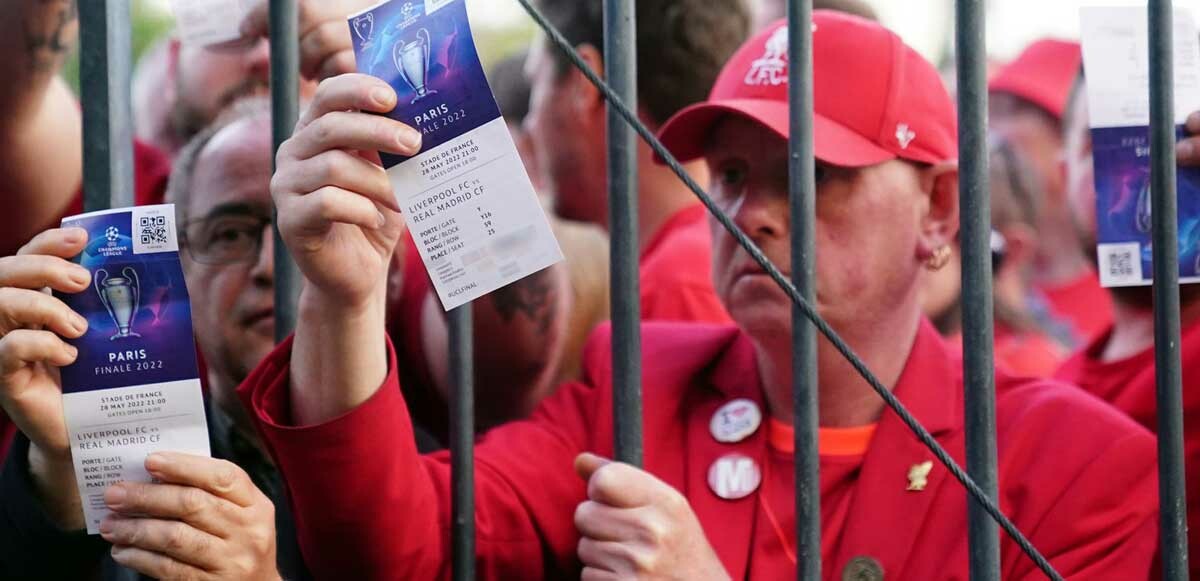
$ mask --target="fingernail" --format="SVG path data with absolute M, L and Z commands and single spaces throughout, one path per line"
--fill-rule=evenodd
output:
M 154 453 L 147 456 L 144 464 L 146 469 L 149 471 L 159 471 L 166 467 L 168 460 L 162 454 Z
M 1200 124 L 1200 111 L 1196 111 L 1188 115 L 1187 124 L 1192 125 Z
M 73 345 L 67 344 L 64 348 L 65 353 L 73 360 L 77 357 L 78 353 L 78 349 Z
M 65 236 L 67 241 L 71 243 L 77 243 L 86 239 L 87 234 L 86 230 L 79 228 L 73 228 L 75 227 L 67 229 Z
M 1189 141 L 1184 141 L 1177 144 L 1176 149 L 1176 153 L 1177 157 L 1189 158 L 1193 156 L 1195 148 L 1193 144 Z
M 99 531 L 102 535 L 108 535 L 112 533 L 114 526 L 111 517 L 106 517 L 100 522 L 98 527 Z
M 382 228 L 385 224 L 386 226 L 386 218 L 382 212 L 377 212 L 378 216 L 378 226 L 376 227 Z
M 128 494 L 125 488 L 120 483 L 112 486 L 105 492 L 104 497 L 105 503 L 111 508 L 119 508 L 125 501 Z
M 77 333 L 81 335 L 86 332 L 87 326 L 87 322 L 81 315 L 76 314 L 72 316 L 71 322 L 72 326 Z
M 389 107 L 393 105 L 395 93 L 392 91 L 380 87 L 372 90 L 371 95 L 372 100 L 377 104 L 384 107 Z
M 410 149 L 419 149 L 421 142 L 421 134 L 413 129 L 406 128 L 398 131 L 397 134 L 397 141 L 402 147 Z

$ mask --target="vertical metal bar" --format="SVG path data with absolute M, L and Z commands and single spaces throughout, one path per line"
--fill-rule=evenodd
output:
M 815 250 L 815 153 L 812 130 L 813 108 L 812 0 L 788 0 L 789 72 L 789 182 L 792 283 L 805 299 L 814 304 L 816 259 Z M 821 579 L 821 527 L 818 440 L 818 393 L 816 329 L 798 306 L 793 305 L 792 314 L 793 421 L 795 449 L 797 580 Z
M 1150 0 L 1148 10 L 1151 129 L 1151 173 L 1154 285 L 1155 349 L 1161 542 L 1164 580 L 1184 580 L 1188 578 L 1180 341 L 1180 303 L 1178 283 L 1179 272 L 1173 73 L 1173 12 L 1171 0 Z
M 299 48 L 297 0 L 270 0 L 269 12 L 270 66 L 270 82 L 272 102 L 272 126 L 274 151 L 291 136 L 298 118 L 299 82 Z M 275 335 L 277 341 L 282 341 L 293 332 L 296 324 L 299 294 L 302 284 L 300 272 L 291 257 L 276 226 L 274 230 L 274 283 Z
M 639 282 L 638 277 L 639 242 L 638 233 L 638 190 L 637 155 L 634 131 L 610 104 L 607 125 L 608 169 L 611 251 L 611 292 L 613 335 L 613 371 L 615 434 L 615 458 L 638 467 L 642 462 L 642 425 Z M 636 29 L 634 0 L 604 0 L 604 57 L 606 78 L 615 92 L 631 110 L 637 110 L 636 67 Z
M 993 324 L 990 197 L 988 179 L 986 56 L 984 0 L 959 0 L 957 4 L 957 22 L 956 37 L 958 72 L 961 229 L 964 357 L 965 366 L 964 403 L 967 465 L 968 473 L 991 499 L 997 499 L 993 346 Z M 1000 580 L 998 525 L 977 501 L 972 499 L 968 501 L 970 574 L 972 580 Z
M 452 468 L 451 472 L 452 490 L 452 573 L 454 581 L 472 581 L 476 576 L 475 544 L 473 448 L 474 442 L 474 423 L 472 302 L 448 312 L 451 386 L 450 448 Z
M 88 0 L 78 2 L 80 45 L 80 75 L 83 122 L 83 154 L 84 210 L 89 211 L 133 205 L 135 188 L 130 76 L 131 72 L 130 8 L 129 0 Z

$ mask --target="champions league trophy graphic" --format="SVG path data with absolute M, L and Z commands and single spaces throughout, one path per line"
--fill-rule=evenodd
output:
M 364 48 L 370 46 L 373 32 L 374 17 L 374 13 L 368 13 L 358 17 L 353 20 L 353 28 L 355 33 L 363 43 Z
M 1151 187 L 1148 181 L 1141 189 L 1138 195 L 1136 206 L 1136 226 L 1138 231 L 1142 233 L 1149 233 L 1152 228 L 1152 218 Z
M 436 91 L 427 89 L 427 78 L 431 46 L 431 40 L 429 32 L 425 29 L 419 29 L 416 40 L 407 43 L 402 40 L 393 47 L 393 59 L 398 70 L 408 85 L 415 91 L 416 95 L 411 104 L 415 104 L 422 99 L 430 95 L 436 94 Z
M 106 270 L 101 268 L 96 271 L 94 282 L 95 287 L 107 311 L 110 315 L 118 329 L 118 333 L 110 337 L 110 341 L 120 338 L 141 337 L 131 330 L 133 319 L 138 309 L 140 300 L 140 281 L 136 272 L 132 267 L 127 266 L 121 272 L 122 276 L 110 276 Z

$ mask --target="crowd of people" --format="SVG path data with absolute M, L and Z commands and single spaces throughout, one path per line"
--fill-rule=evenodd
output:
M 347 16 L 374 0 L 298 0 L 302 111 L 293 136 L 272 156 L 266 0 L 248 0 L 240 44 L 211 49 L 167 38 L 143 57 L 134 79 L 136 204 L 174 203 L 204 387 L 212 458 L 160 451 L 145 459 L 153 483 L 122 482 L 107 489 L 100 535 L 86 534 L 63 410 L 59 370 L 79 355 L 65 340 L 83 336 L 88 322 L 44 289 L 73 294 L 89 287 L 90 273 L 70 260 L 88 243 L 86 232 L 56 225 L 83 208 L 80 104 L 59 74 L 78 27 L 74 0 L 0 0 L 0 150 L 0 173 L 7 212 L 0 215 L 0 570 L 2 579 L 443 579 L 450 572 L 449 327 L 376 152 L 411 155 L 421 150 L 421 132 L 387 117 L 398 97 L 385 81 L 356 73 Z M 566 259 L 474 302 L 476 414 L 481 433 L 475 449 L 476 563 L 482 579 L 793 579 L 797 568 L 790 300 L 644 143 L 637 146 L 638 233 L 645 461 L 641 468 L 613 461 L 613 339 L 609 331 L 606 103 L 602 93 L 543 36 L 489 72 L 492 87 Z M 1096 196 L 1084 72 L 1077 42 L 1043 38 L 989 75 L 989 126 L 999 506 L 1063 576 L 1070 579 L 1151 579 L 1160 570 L 1152 287 L 1103 289 L 1096 274 Z M 813 0 L 817 311 L 960 465 L 965 456 L 956 110 L 944 74 L 887 28 L 861 0 Z M 638 114 L 743 232 L 783 271 L 790 270 L 787 35 L 783 0 L 640 0 L 637 4 Z M 821 566 L 827 579 L 967 579 L 967 498 L 964 490 L 829 341 L 818 340 Z M 1200 491 L 1200 291 L 1183 286 L 1181 321 L 1188 491 Z M 604 70 L 603 13 L 600 0 L 536 0 L 592 69 Z M 275 345 L 274 224 L 304 276 L 295 333 Z M 1043 574 L 1010 538 L 1001 538 L 1001 577 L 1039 580 Z M 1181 166 L 1200 166 L 1200 110 L 1189 119 L 1177 153 Z M 1191 571 L 1200 576 L 1200 497 L 1189 497 Z

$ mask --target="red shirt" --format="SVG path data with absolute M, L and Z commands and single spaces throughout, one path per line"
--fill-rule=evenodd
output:
M 996 365 L 1017 376 L 1045 378 L 1053 376 L 1063 361 L 1065 354 L 1063 347 L 1045 335 L 1037 332 L 1017 332 L 997 323 L 994 330 L 994 359 Z M 961 332 L 946 338 L 948 343 L 961 355 L 963 345 Z
M 1056 376 L 1062 380 L 1077 384 L 1092 394 L 1108 402 L 1151 430 L 1156 432 L 1157 414 L 1154 350 L 1152 346 L 1137 354 L 1121 360 L 1105 362 L 1100 359 L 1112 333 L 1111 327 L 1064 364 Z M 1186 487 L 1188 493 L 1189 565 L 1192 577 L 1200 580 L 1200 323 L 1193 323 L 1182 330 L 1181 344 L 1183 417 L 1185 429 L 1184 440 Z
M 135 179 L 135 205 L 147 205 L 163 203 L 170 171 L 170 162 L 163 154 L 151 147 L 135 141 L 134 145 Z M 16 432 L 16 427 L 0 409 L 0 460 L 4 457 Z M 83 193 L 81 189 L 59 217 L 41 226 L 38 232 L 59 226 L 63 218 L 83 212 Z M 0 238 L 0 256 L 9 256 L 14 254 L 28 241 L 4 239 Z
M 289 380 L 291 344 L 287 341 L 269 356 L 238 389 L 287 483 L 304 556 L 316 577 L 368 579 L 448 579 L 450 555 L 450 474 L 448 453 L 417 455 L 407 409 L 400 394 L 395 357 L 382 387 L 359 407 L 320 425 L 300 426 L 292 422 Z M 1000 506 L 1067 579 L 1146 579 L 1158 538 L 1154 438 L 1142 427 L 1075 388 L 1051 382 L 1013 378 L 1000 373 L 995 380 Z M 560 387 L 529 419 L 502 425 L 481 438 L 475 449 L 477 558 L 479 579 L 579 579 L 578 534 L 571 515 L 586 496 L 585 484 L 572 470 L 573 459 L 584 450 L 611 457 L 613 446 L 611 331 L 601 327 L 585 351 L 583 380 Z M 722 500 L 708 487 L 708 468 L 725 454 L 740 453 L 762 466 L 768 454 L 766 430 L 760 429 L 736 444 L 718 443 L 709 429 L 714 412 L 734 398 L 748 398 L 765 410 L 752 340 L 735 327 L 648 323 L 643 326 L 645 469 L 684 494 L 719 559 L 733 579 L 745 579 L 754 564 L 772 569 L 786 566 L 759 554 L 754 534 L 759 493 L 737 500 Z M 862 461 L 837 545 L 825 565 L 828 579 L 838 579 L 851 560 L 868 556 L 894 579 L 967 579 L 966 494 L 947 469 L 934 465 L 921 492 L 907 491 L 906 473 L 933 457 L 893 412 L 884 412 Z M 919 331 L 893 393 L 961 465 L 964 454 L 961 366 L 927 322 Z M 1012 581 L 1044 578 L 1010 539 L 1001 537 L 1001 576 Z
M 1113 324 L 1113 304 L 1109 292 L 1101 286 L 1095 272 L 1089 271 L 1070 283 L 1054 287 L 1046 286 L 1040 288 L 1055 313 L 1068 322 L 1081 342 L 1088 342 L 1099 333 Z
M 714 289 L 712 278 L 712 236 L 708 225 L 706 208 L 699 203 L 676 213 L 657 232 L 641 253 L 639 271 L 641 318 L 648 321 L 675 321 L 721 323 L 732 322 Z
M 794 578 L 796 565 L 795 540 L 795 488 L 794 433 L 792 427 L 772 419 L 768 421 L 768 437 L 769 451 L 765 466 L 762 491 L 759 496 L 760 509 L 755 515 L 754 550 L 749 578 L 768 580 Z M 832 562 L 835 558 L 850 514 L 854 492 L 864 458 L 878 425 L 872 424 L 864 427 L 843 429 L 821 428 L 818 435 L 819 470 L 822 526 L 822 562 Z

